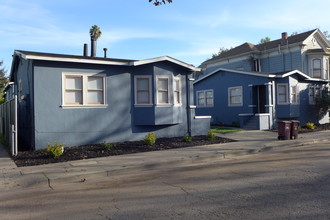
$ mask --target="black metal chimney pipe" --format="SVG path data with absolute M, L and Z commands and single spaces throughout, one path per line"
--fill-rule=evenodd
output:
M 91 39 L 91 57 L 96 57 L 96 40 L 92 38 Z
M 85 43 L 84 46 L 83 56 L 88 56 L 88 44 Z
M 107 48 L 103 48 L 104 52 L 104 58 L 107 58 Z

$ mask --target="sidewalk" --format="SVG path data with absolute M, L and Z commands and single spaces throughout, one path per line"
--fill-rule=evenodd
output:
M 237 140 L 237 142 L 222 144 L 200 146 L 171 150 L 149 152 L 109 157 L 82 160 L 36 166 L 24 167 L 16 167 L 15 163 L 11 160 L 1 144 L 0 147 L 0 191 L 8 190 L 16 188 L 20 188 L 42 186 L 54 186 L 57 184 L 81 182 L 85 180 L 110 176 L 115 173 L 144 170 L 167 165 L 190 164 L 211 158 L 217 158 L 221 159 L 261 152 L 267 150 L 283 147 L 297 146 L 307 144 L 330 141 L 330 131 L 313 132 L 300 134 L 298 140 L 287 140 L 277 141 L 277 132 L 263 131 L 240 131 L 219 136 Z

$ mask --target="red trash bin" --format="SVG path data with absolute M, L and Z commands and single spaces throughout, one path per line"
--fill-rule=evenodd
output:
M 290 139 L 297 139 L 298 137 L 298 133 L 299 121 L 295 120 L 292 120 L 291 123 L 291 132 Z
M 286 140 L 290 139 L 291 133 L 291 121 L 279 121 L 278 124 L 278 140 Z

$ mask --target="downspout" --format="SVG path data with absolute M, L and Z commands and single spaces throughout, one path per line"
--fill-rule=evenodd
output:
M 276 126 L 276 124 L 275 124 L 277 120 L 276 119 L 276 101 L 275 94 L 276 96 L 275 91 L 275 82 L 273 79 L 272 84 L 272 102 L 273 106 L 272 110 L 273 124 L 273 130 Z
M 190 82 L 188 74 L 186 74 L 186 103 L 187 119 L 187 132 L 188 136 L 191 136 L 191 118 L 190 101 Z

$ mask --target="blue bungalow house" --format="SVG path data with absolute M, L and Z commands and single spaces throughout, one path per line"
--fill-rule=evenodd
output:
M 257 45 L 245 43 L 228 51 L 201 64 L 201 74 L 195 76 L 194 89 L 195 93 L 196 115 L 212 115 L 211 123 L 235 124 L 247 129 L 270 129 L 276 127 L 278 120 L 299 120 L 301 124 L 312 122 L 317 124 L 329 122 L 329 114 L 321 115 L 315 106 L 315 99 L 321 96 L 323 92 L 328 90 L 329 76 L 329 66 L 330 44 L 321 31 L 317 29 L 291 36 L 284 32 L 280 39 Z
M 18 138 L 20 145 L 25 145 L 32 149 L 40 149 L 46 147 L 48 142 L 56 141 L 67 146 L 73 146 L 104 142 L 112 143 L 117 142 L 143 139 L 150 132 L 154 132 L 157 137 L 178 137 L 186 134 L 195 135 L 206 134 L 209 128 L 210 117 L 195 117 L 195 109 L 191 106 L 193 102 L 192 74 L 200 69 L 193 66 L 167 56 L 145 60 L 131 60 L 65 55 L 23 51 L 15 50 L 13 57 L 12 68 L 10 74 L 10 80 L 12 85 L 7 93 L 18 95 Z

